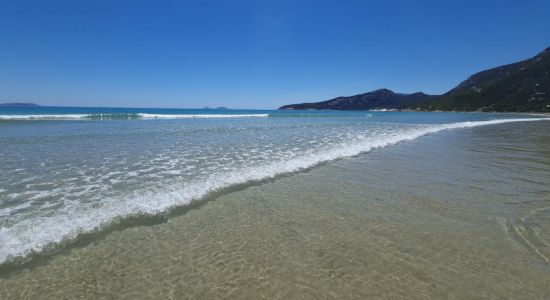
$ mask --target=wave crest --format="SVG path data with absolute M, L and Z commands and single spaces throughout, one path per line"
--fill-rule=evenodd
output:
M 142 215 L 155 215 L 166 212 L 174 208 L 187 205 L 193 201 L 201 199 L 213 192 L 236 185 L 264 180 L 281 175 L 300 171 L 317 165 L 321 163 L 347 157 L 350 157 L 376 149 L 415 139 L 425 135 L 451 129 L 483 126 L 514 122 L 520 122 L 550 120 L 550 118 L 525 118 L 523 119 L 506 119 L 431 125 L 421 128 L 406 130 L 346 143 L 324 150 L 293 158 L 244 169 L 235 170 L 211 175 L 204 180 L 173 185 L 160 190 L 136 191 L 131 195 L 109 199 L 95 207 L 78 205 L 65 207 L 60 213 L 54 216 L 25 220 L 10 227 L 0 227 L 0 264 L 16 261 L 35 253 L 40 253 L 46 249 L 58 248 L 77 239 L 80 234 L 93 232 L 101 229 L 120 220 Z
M 159 114 L 137 113 L 114 113 L 112 114 L 46 114 L 24 115 L 0 115 L 0 120 L 123 120 L 146 119 L 189 119 L 218 118 L 240 118 L 263 117 L 268 117 L 268 114 Z

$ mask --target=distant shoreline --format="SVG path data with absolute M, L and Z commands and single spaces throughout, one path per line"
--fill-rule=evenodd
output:
M 407 109 L 383 109 L 361 110 L 340 110 L 320 109 L 316 109 L 312 108 L 308 109 L 279 109 L 281 108 L 275 110 L 284 111 L 335 111 L 358 112 L 405 112 L 436 113 L 472 113 L 495 114 L 520 114 L 540 116 L 550 116 L 550 112 L 542 112 L 534 111 L 530 112 L 522 111 L 471 111 L 449 110 L 429 110 Z

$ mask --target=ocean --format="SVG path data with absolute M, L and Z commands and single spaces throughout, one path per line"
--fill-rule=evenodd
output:
M 308 111 L 35 107 L 22 108 L 0 107 L 0 288 L 5 297 L 17 295 L 38 279 L 48 282 L 27 293 L 45 293 L 53 297 L 144 295 L 133 273 L 151 277 L 151 297 L 163 294 L 238 298 L 262 294 L 269 298 L 308 295 L 314 298 L 346 295 L 352 298 L 379 295 L 406 296 L 415 291 L 421 296 L 499 295 L 496 283 L 511 294 L 527 287 L 534 297 L 550 296 L 550 290 L 542 284 L 550 278 L 549 264 L 550 254 L 548 198 L 550 194 L 550 118 L 525 114 Z M 87 278 L 112 278 L 102 286 L 68 284 L 77 273 Z M 469 268 L 473 273 L 454 283 Z M 480 279 L 475 273 L 493 272 Z M 71 267 L 71 274 L 61 274 Z

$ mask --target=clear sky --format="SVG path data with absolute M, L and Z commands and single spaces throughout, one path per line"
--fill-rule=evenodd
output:
M 24 101 L 48 105 L 78 106 L 161 107 L 183 107 L 224 106 L 235 108 L 274 108 L 287 103 L 324 100 L 338 96 L 356 94 L 380 88 L 388 88 L 398 92 L 443 93 L 477 71 L 527 58 L 550 46 L 550 0 L 403 1 L 298 1 L 195 1 L 35 0 L 0 0 L 0 102 Z

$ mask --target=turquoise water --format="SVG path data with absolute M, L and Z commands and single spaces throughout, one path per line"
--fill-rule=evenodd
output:
M 177 109 L 155 108 L 115 108 L 93 107 L 45 107 L 41 106 L 33 107 L 7 107 L 0 107 L 0 120 L 92 120 L 157 119 L 201 118 L 229 118 L 238 116 L 241 117 L 265 117 L 269 116 L 273 117 L 282 116 L 289 117 L 293 116 L 297 117 L 302 116 L 318 117 L 325 116 L 365 116 L 369 113 L 361 112 L 325 111 L 291 111 L 231 109 Z
M 128 219 L 144 216 L 166 215 L 174 209 L 184 207 L 213 193 L 222 193 L 229 188 L 306 170 L 323 163 L 353 156 L 432 134 L 453 130 L 515 122 L 542 121 L 543 117 L 507 114 L 379 112 L 219 110 L 38 107 L 34 108 L 1 107 L 0 113 L 0 264 L 27 262 L 36 254 L 47 255 L 75 242 L 84 234 L 102 231 Z

